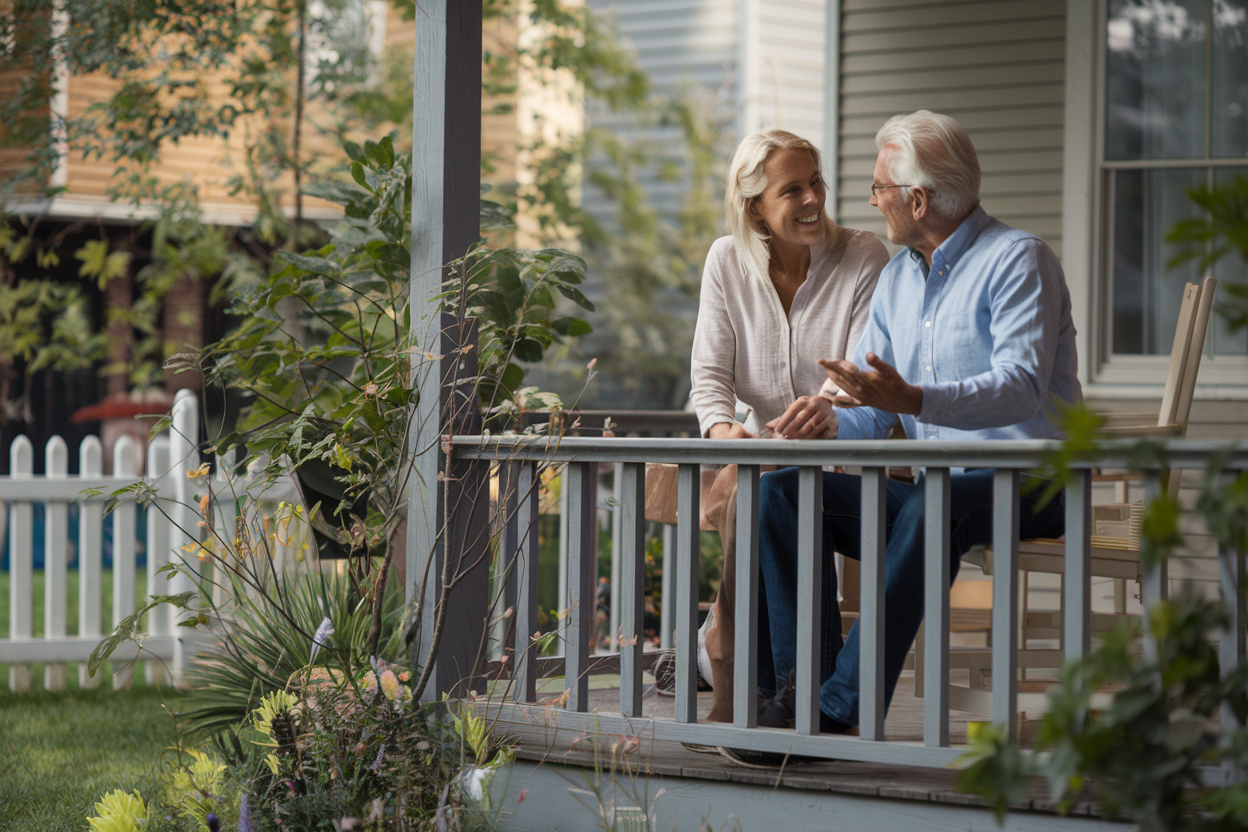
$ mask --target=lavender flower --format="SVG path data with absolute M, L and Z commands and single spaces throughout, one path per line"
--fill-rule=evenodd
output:
M 375 773 L 379 773 L 386 748 L 386 744 L 383 742 L 381 746 L 374 762 L 369 768 Z
M 253 832 L 251 815 L 249 803 L 249 794 L 245 792 L 241 795 L 239 814 L 238 832 Z

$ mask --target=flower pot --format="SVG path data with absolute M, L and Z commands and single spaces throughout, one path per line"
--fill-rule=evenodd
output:
M 343 471 L 319 459 L 309 459 L 300 464 L 292 474 L 309 517 L 314 506 L 320 503 L 320 517 L 311 527 L 318 558 L 322 560 L 368 556 L 367 544 L 353 546 L 342 541 L 350 538 L 348 533 L 356 519 L 363 520 L 368 513 L 369 492 L 360 493 L 351 504 L 334 514 L 346 495 L 346 488 L 337 478 Z

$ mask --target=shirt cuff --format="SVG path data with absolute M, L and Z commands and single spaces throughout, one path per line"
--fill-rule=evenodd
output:
M 716 410 L 699 417 L 700 433 L 703 438 L 709 437 L 709 431 L 715 424 L 724 423 L 736 424 L 736 414 L 728 410 Z
M 836 407 L 835 411 L 837 418 L 837 433 L 836 438 L 850 440 L 864 438 L 863 425 L 867 420 L 863 418 L 865 414 L 861 412 L 864 408 L 844 408 Z
M 923 401 L 918 421 L 929 424 L 942 424 L 957 398 L 957 386 L 954 382 L 944 384 L 918 384 L 923 394 Z

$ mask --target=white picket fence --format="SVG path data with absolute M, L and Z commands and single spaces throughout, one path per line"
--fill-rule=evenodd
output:
M 26 436 L 18 436 L 10 445 L 10 475 L 0 478 L 0 502 L 6 503 L 10 563 L 8 637 L 0 639 L 0 665 L 8 665 L 8 685 L 13 692 L 30 689 L 30 664 L 44 664 L 44 687 L 52 691 L 65 688 L 68 663 L 76 663 L 82 688 L 99 684 L 87 671 L 87 660 L 101 640 L 103 586 L 103 533 L 105 502 L 120 488 L 139 482 L 139 448 L 132 438 L 122 435 L 115 444 L 112 477 L 102 476 L 102 444 L 96 436 L 86 437 L 79 446 L 79 475 L 68 476 L 69 449 L 63 438 L 52 436 L 45 448 L 45 474 L 34 476 L 34 447 Z M 227 465 L 219 465 L 213 480 L 194 476 L 201 464 L 195 445 L 199 432 L 199 404 L 191 390 L 181 390 L 175 399 L 171 430 L 153 439 L 148 446 L 145 479 L 159 497 L 147 510 L 146 596 L 196 591 L 195 574 L 159 572 L 174 558 L 199 572 L 199 543 L 213 536 L 229 545 L 234 540 L 236 513 L 247 484 L 241 477 L 230 481 Z M 199 637 L 190 629 L 178 627 L 171 606 L 163 605 L 147 613 L 141 656 L 149 684 L 180 679 Z M 136 597 L 136 494 L 123 495 L 112 515 L 112 621 L 114 627 L 148 600 Z M 35 502 L 44 504 L 44 618 L 42 635 L 34 636 L 33 532 Z M 79 504 L 78 561 L 78 632 L 67 633 L 69 504 Z M 249 501 L 248 511 L 271 510 L 270 502 L 293 498 L 293 488 L 282 485 L 265 490 L 262 501 Z M 275 552 L 281 560 L 291 545 L 300 545 L 307 531 L 295 528 L 282 535 Z M 136 656 L 137 645 L 127 642 L 113 653 L 114 669 Z M 210 490 L 212 533 L 201 525 L 199 499 Z M 114 688 L 131 681 L 126 672 L 113 675 Z M 213 601 L 223 603 L 219 581 Z

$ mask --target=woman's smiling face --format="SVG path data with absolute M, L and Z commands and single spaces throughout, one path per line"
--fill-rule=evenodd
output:
M 778 246 L 812 246 L 823 242 L 825 231 L 823 212 L 826 194 L 823 179 L 809 151 L 798 149 L 778 149 L 765 163 L 764 170 L 768 183 L 763 193 L 756 198 L 750 210 L 755 221 L 762 223 L 761 229 L 770 235 L 773 250 Z

